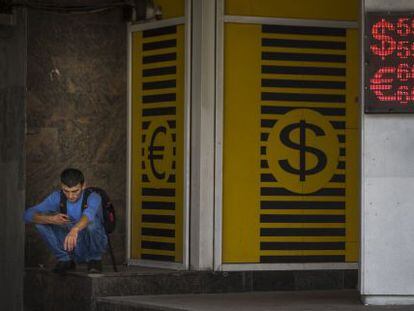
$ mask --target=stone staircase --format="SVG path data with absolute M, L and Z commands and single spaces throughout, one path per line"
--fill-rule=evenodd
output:
M 118 273 L 110 272 L 110 266 L 103 274 L 93 275 L 87 274 L 86 270 L 79 269 L 64 276 L 58 276 L 44 269 L 36 268 L 27 268 L 25 272 L 25 311 L 111 311 L 154 310 L 178 310 L 169 308 L 129 303 L 127 297 L 145 295 L 197 294 L 204 293 L 231 293 L 257 291 L 304 290 L 353 289 L 357 287 L 358 270 L 323 270 L 301 271 L 249 271 L 229 272 L 165 270 L 139 267 L 125 267 Z

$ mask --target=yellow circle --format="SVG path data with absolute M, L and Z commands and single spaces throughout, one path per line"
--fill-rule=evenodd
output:
M 285 114 L 283 118 L 277 121 L 269 136 L 267 143 L 267 152 L 269 167 L 279 183 L 278 187 L 285 188 L 293 192 L 305 194 L 314 192 L 324 187 L 335 173 L 339 155 L 339 145 L 335 131 L 330 123 L 322 115 L 315 111 L 308 109 L 295 109 Z

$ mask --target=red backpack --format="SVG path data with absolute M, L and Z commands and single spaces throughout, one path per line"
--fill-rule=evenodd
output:
M 105 232 L 108 234 L 113 232 L 115 228 L 116 222 L 115 209 L 108 196 L 105 190 L 97 187 L 91 187 L 84 189 L 84 192 L 82 202 L 82 211 L 87 208 L 87 201 L 90 194 L 94 192 L 98 193 L 101 197 L 101 201 L 103 217 Z M 67 206 L 66 208 L 67 199 L 63 192 L 64 191 L 60 191 L 60 209 L 61 213 L 67 214 Z

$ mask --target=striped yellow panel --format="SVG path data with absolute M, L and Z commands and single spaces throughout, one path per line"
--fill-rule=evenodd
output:
M 333 28 L 272 25 L 225 24 L 225 67 L 223 195 L 223 263 L 293 263 L 316 262 L 354 262 L 358 260 L 358 253 L 359 139 L 358 89 L 359 85 L 357 31 Z
M 351 21 L 355 21 L 359 20 L 360 2 L 359 0 L 301 0 L 279 1 L 271 0 L 225 0 L 225 14 L 228 15 L 254 16 L 265 17 L 291 18 L 314 19 L 344 20 Z
M 183 185 L 184 119 L 184 25 L 152 29 L 133 33 L 132 42 L 132 133 L 131 137 L 132 153 L 132 178 L 131 193 L 132 197 L 131 242 L 131 259 L 139 259 L 175 262 L 182 263 L 183 241 Z

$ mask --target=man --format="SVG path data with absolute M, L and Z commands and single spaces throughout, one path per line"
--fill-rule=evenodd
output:
M 82 209 L 82 203 L 85 186 L 84 176 L 80 170 L 69 168 L 61 172 L 61 190 L 52 192 L 46 199 L 39 204 L 27 209 L 24 215 L 24 219 L 26 223 L 34 223 L 39 234 L 58 261 L 53 271 L 59 274 L 63 274 L 70 270 L 74 270 L 76 266 L 75 262 L 87 262 L 89 273 L 100 273 L 102 270 L 102 256 L 106 249 L 108 241 L 103 224 L 103 220 L 101 202 L 101 198 L 98 194 L 94 192 L 89 195 L 87 201 L 87 208 Z M 61 195 L 61 191 L 66 199 L 66 206 L 67 214 L 63 214 L 60 209 Z

